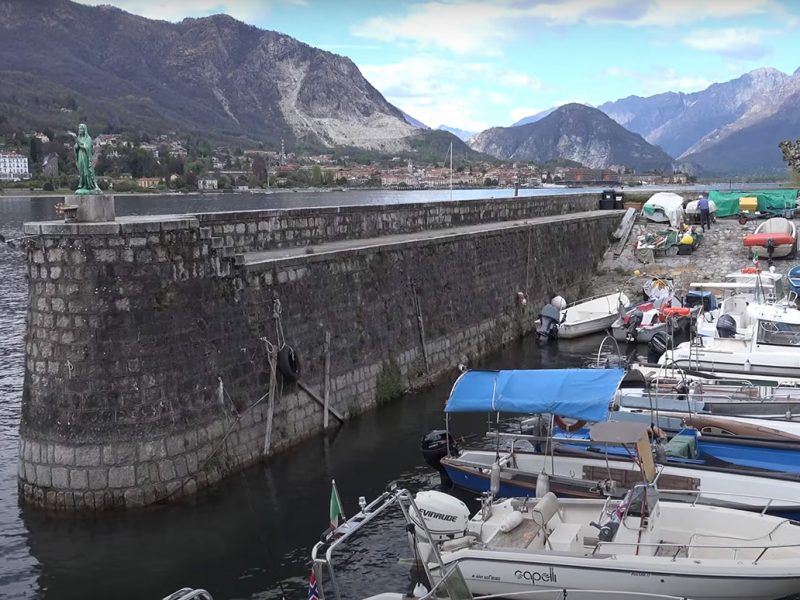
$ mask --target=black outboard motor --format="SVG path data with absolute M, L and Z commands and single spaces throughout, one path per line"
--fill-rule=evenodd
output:
M 735 337 L 737 330 L 737 325 L 734 317 L 729 314 L 723 314 L 718 319 L 716 327 L 717 333 L 720 338 L 731 338 Z
M 628 322 L 626 328 L 626 340 L 632 343 L 636 341 L 636 330 L 641 324 L 643 320 L 643 312 L 637 309 L 632 311 L 629 316 Z
M 540 339 L 548 339 L 552 340 L 557 338 L 558 326 L 560 319 L 560 310 L 552 304 L 546 304 L 541 308 L 539 315 L 540 324 L 537 330 L 537 334 Z
M 442 490 L 447 490 L 453 487 L 452 481 L 441 464 L 441 460 L 449 454 L 458 454 L 459 450 L 452 436 L 446 430 L 433 430 L 422 438 L 422 454 L 425 461 L 428 465 L 439 472 L 440 478 L 440 486 Z
M 672 340 L 665 332 L 661 331 L 654 334 L 648 344 L 648 351 L 657 357 L 661 357 L 672 345 Z

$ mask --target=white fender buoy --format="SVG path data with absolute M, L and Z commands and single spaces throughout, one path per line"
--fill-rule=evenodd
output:
M 500 524 L 499 528 L 503 533 L 507 533 L 513 530 L 523 522 L 523 517 L 521 513 L 517 511 L 513 511 L 513 512 L 505 517 Z
M 566 308 L 567 304 L 566 300 L 562 296 L 558 295 L 551 300 L 551 304 L 557 308 L 557 309 L 562 310 Z
M 545 496 L 550 490 L 549 481 L 549 476 L 545 473 L 541 473 L 537 476 L 536 487 L 536 497 L 541 498 Z
M 490 484 L 490 493 L 495 497 L 499 494 L 500 488 L 500 465 L 496 462 L 491 465 Z

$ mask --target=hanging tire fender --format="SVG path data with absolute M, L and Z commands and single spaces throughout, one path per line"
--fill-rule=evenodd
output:
M 301 365 L 299 355 L 295 352 L 294 348 L 288 345 L 286 345 L 278 352 L 277 363 L 277 368 L 285 380 L 289 382 L 295 382 L 300 378 L 301 370 Z

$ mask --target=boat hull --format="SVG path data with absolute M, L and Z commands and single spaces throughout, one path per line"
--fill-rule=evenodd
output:
M 771 515 L 800 520 L 800 481 L 789 479 L 776 479 L 758 474 L 713 470 L 687 465 L 663 465 L 660 479 L 663 488 L 662 497 L 677 500 L 692 500 L 695 496 L 679 490 L 708 492 L 703 498 L 703 503 L 758 512 L 764 511 Z M 610 492 L 598 486 L 598 481 L 607 478 L 610 468 L 613 480 L 623 483 L 611 495 L 621 497 L 627 489 L 625 484 L 639 478 L 633 462 L 615 457 L 604 458 L 585 454 L 557 454 L 552 458 L 539 453 L 519 452 L 516 457 L 517 468 L 502 467 L 498 497 L 536 497 L 537 473 L 548 472 L 548 489 L 561 497 L 586 498 L 603 498 Z M 461 455 L 476 462 L 448 457 L 440 462 L 454 486 L 478 494 L 490 491 L 490 468 L 495 456 L 495 452 L 470 450 Z M 746 502 L 734 501 L 727 494 L 741 493 L 742 490 L 752 490 L 760 496 L 774 498 L 771 504 L 755 497 Z M 670 494 L 667 489 L 678 490 Z
M 593 334 L 602 332 L 609 328 L 618 317 L 616 313 L 587 322 L 572 324 L 562 323 L 558 329 L 558 339 L 572 339 Z
M 649 593 L 701 600 L 739 599 L 744 600 L 776 600 L 800 592 L 800 574 L 786 572 L 779 574 L 767 569 L 763 576 L 741 573 L 756 570 L 751 567 L 738 569 L 731 566 L 709 568 L 706 561 L 696 561 L 686 558 L 675 559 L 642 557 L 630 558 L 618 555 L 581 556 L 552 553 L 527 553 L 511 551 L 465 549 L 441 556 L 446 565 L 458 563 L 468 587 L 474 595 L 511 594 L 550 589 L 557 591 L 570 588 L 569 598 L 579 598 L 578 593 L 571 590 L 590 590 L 584 598 L 611 598 L 614 592 L 625 592 L 624 598 L 636 597 L 627 594 L 640 594 L 643 600 Z M 438 569 L 434 566 L 431 573 L 438 580 Z

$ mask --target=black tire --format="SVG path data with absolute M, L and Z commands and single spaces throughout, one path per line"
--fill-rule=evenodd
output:
M 289 382 L 295 382 L 300 378 L 301 370 L 301 366 L 299 356 L 291 346 L 286 345 L 278 352 L 277 363 L 277 368 L 285 380 Z

